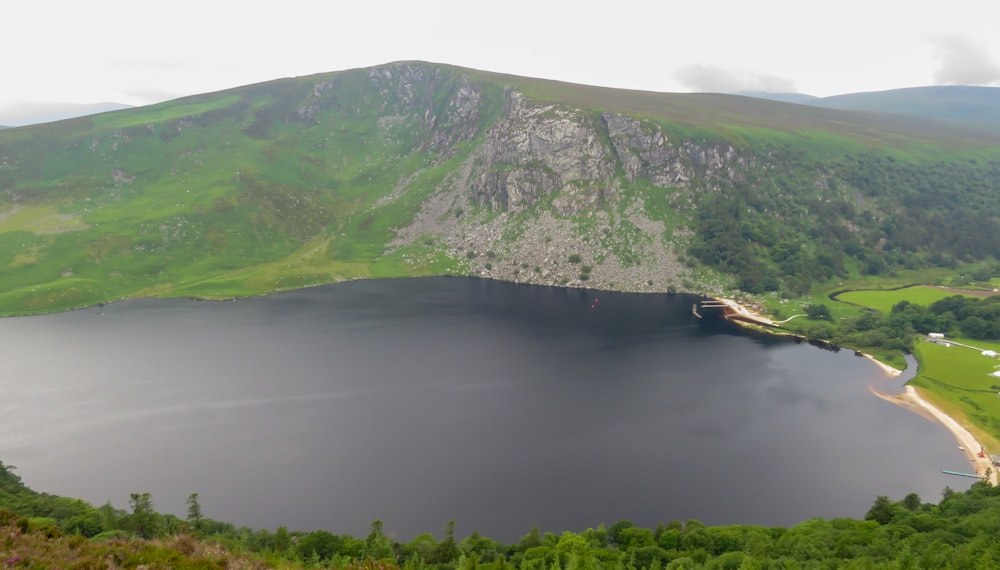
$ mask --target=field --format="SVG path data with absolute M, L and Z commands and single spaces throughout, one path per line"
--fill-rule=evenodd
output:
M 872 308 L 888 314 L 894 305 L 904 300 L 917 305 L 928 306 L 936 301 L 956 294 L 971 295 L 972 294 L 936 286 L 922 285 L 893 290 L 869 290 L 849 291 L 840 294 L 835 298 L 839 301 Z
M 925 390 L 925 397 L 959 422 L 964 424 L 985 445 L 993 452 L 1000 450 L 1000 378 L 990 374 L 1000 368 L 1000 360 L 982 355 L 980 351 L 953 345 L 949 346 L 925 341 L 916 344 L 915 355 L 920 363 L 918 374 L 910 383 Z M 1000 351 L 1000 343 L 956 338 L 950 340 L 979 348 Z

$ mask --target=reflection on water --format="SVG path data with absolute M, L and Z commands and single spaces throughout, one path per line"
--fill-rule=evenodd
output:
M 199 492 L 207 516 L 254 527 L 332 530 L 363 535 L 376 517 L 403 539 L 441 529 L 447 520 L 456 518 L 460 535 L 475 530 L 501 540 L 514 540 L 533 526 L 558 532 L 629 519 L 642 526 L 692 517 L 710 524 L 741 523 L 788 525 L 810 517 L 863 516 L 877 494 L 900 498 L 912 490 L 933 501 L 944 487 L 966 485 L 940 474 L 942 468 L 966 468 L 966 461 L 946 429 L 871 396 L 867 386 L 890 392 L 899 383 L 850 351 L 831 352 L 770 337 L 751 336 L 722 322 L 694 319 L 689 295 L 639 295 L 516 285 L 461 277 L 351 283 L 235 302 L 133 301 L 56 315 L 0 320 L 5 369 L 0 385 L 0 458 L 37 489 L 126 507 L 128 493 L 149 491 L 160 509 L 181 514 L 188 494 Z

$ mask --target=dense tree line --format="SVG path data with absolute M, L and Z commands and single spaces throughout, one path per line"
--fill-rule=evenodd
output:
M 736 276 L 739 288 L 752 293 L 781 290 L 795 297 L 805 294 L 812 284 L 854 272 L 875 276 L 900 269 L 935 266 L 954 267 L 957 263 L 1000 256 L 1000 196 L 994 190 L 1000 186 L 1000 164 L 971 161 L 927 164 L 898 160 L 890 156 L 863 155 L 832 163 L 809 162 L 800 151 L 776 148 L 768 156 L 769 168 L 748 172 L 743 179 L 719 182 L 719 191 L 704 191 L 696 197 L 695 235 L 687 252 L 693 259 Z
M 825 305 L 819 304 L 806 307 L 806 315 L 816 322 L 793 321 L 791 327 L 795 333 L 811 339 L 819 339 L 831 342 L 837 346 L 846 346 L 862 349 L 880 348 L 885 350 L 910 352 L 913 347 L 918 329 L 922 332 L 923 326 L 918 315 L 912 311 L 896 312 L 888 316 L 874 310 L 867 310 L 857 316 L 846 318 L 833 322 L 828 309 Z
M 805 313 L 813 322 L 794 321 L 790 326 L 795 333 L 809 338 L 826 340 L 836 345 L 855 347 L 861 349 L 878 348 L 911 352 L 917 336 L 937 332 L 976 339 L 1000 340 L 1000 296 L 982 298 L 954 295 L 937 301 L 926 307 L 906 301 L 898 302 L 887 315 L 875 310 L 866 310 L 860 315 L 832 322 L 828 306 L 821 304 L 813 304 L 805 307 Z
M 459 540 L 455 535 L 455 521 L 448 522 L 441 539 L 426 533 L 402 543 L 385 534 L 382 521 L 373 521 L 368 536 L 361 538 L 326 531 L 250 530 L 203 518 L 198 496 L 189 497 L 188 520 L 154 512 L 149 494 L 132 494 L 131 513 L 91 507 L 84 502 L 36 493 L 25 487 L 11 469 L 0 464 L 0 510 L 0 531 L 0 550 L 12 565 L 32 566 L 22 553 L 42 551 L 25 537 L 40 534 L 54 541 L 65 535 L 93 536 L 92 541 L 104 541 L 110 536 L 147 536 L 160 541 L 128 559 L 148 565 L 154 556 L 168 561 L 164 567 L 224 568 L 222 562 L 188 562 L 176 549 L 190 553 L 200 550 L 188 540 L 163 541 L 169 536 L 187 536 L 224 545 L 229 551 L 253 553 L 263 566 L 427 570 L 607 570 L 845 568 L 994 568 L 1000 565 L 1000 490 L 979 482 L 963 493 L 946 489 L 937 504 L 926 503 L 913 493 L 898 502 L 879 496 L 862 519 L 812 519 L 789 528 L 744 525 L 706 526 L 695 520 L 670 522 L 653 528 L 638 527 L 626 520 L 577 532 L 547 533 L 535 528 L 510 545 L 474 533 Z M 94 527 L 72 523 L 77 517 L 94 515 Z M 81 542 L 72 543 L 65 551 L 81 552 Z M 74 509 L 61 509 L 64 504 L 74 505 Z
M 957 295 L 934 302 L 927 309 L 903 302 L 893 308 L 893 313 L 905 314 L 913 320 L 916 330 L 923 333 L 935 331 L 946 332 L 960 332 L 962 336 L 979 339 L 995 340 L 1000 339 L 1000 297 L 973 298 Z

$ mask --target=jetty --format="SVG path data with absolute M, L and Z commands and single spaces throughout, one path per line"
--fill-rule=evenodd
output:
M 942 472 L 945 474 L 960 476 L 972 478 L 982 479 L 986 479 L 986 476 L 977 474 L 973 474 L 955 471 L 943 470 Z

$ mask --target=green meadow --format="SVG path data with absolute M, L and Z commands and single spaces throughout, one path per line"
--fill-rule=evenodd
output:
M 957 294 L 964 294 L 956 291 L 935 286 L 921 285 L 892 290 L 869 290 L 847 291 L 836 296 L 837 300 L 878 310 L 885 313 L 889 313 L 894 305 L 902 301 L 907 301 L 917 305 L 928 306 L 941 299 Z
M 993 372 L 1000 370 L 1000 361 L 995 357 L 983 356 L 980 350 L 975 350 L 956 345 L 921 341 L 915 347 L 915 355 L 919 362 L 918 374 L 910 383 L 923 389 L 926 398 L 972 431 L 983 444 L 994 453 L 1000 452 L 1000 377 L 992 376 Z M 946 340 L 1000 353 L 1000 342 L 992 342 L 973 339 L 954 338 Z

